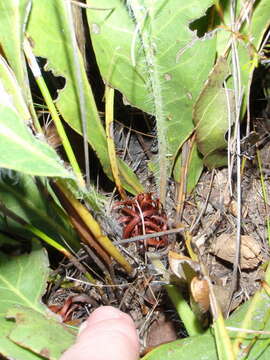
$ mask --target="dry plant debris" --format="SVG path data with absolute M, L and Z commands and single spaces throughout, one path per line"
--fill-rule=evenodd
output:
M 262 261 L 261 252 L 261 247 L 260 243 L 251 236 L 245 235 L 241 235 L 240 256 L 240 268 L 247 270 L 253 269 L 259 265 Z M 223 260 L 227 261 L 233 264 L 236 250 L 236 236 L 234 233 L 230 234 L 225 233 L 219 236 L 215 241 L 211 249 L 212 253 L 216 256 Z

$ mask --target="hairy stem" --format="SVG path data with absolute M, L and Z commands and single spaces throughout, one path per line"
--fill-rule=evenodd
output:
M 157 60 L 156 53 L 158 51 L 154 39 L 151 35 L 151 28 L 154 22 L 153 10 L 149 7 L 147 8 L 141 4 L 140 0 L 127 0 L 127 6 L 131 16 L 135 24 L 134 36 L 138 36 L 139 41 L 142 48 L 145 65 L 145 70 L 148 81 L 149 92 L 150 92 L 154 106 L 153 112 L 155 116 L 157 129 L 159 154 L 158 155 L 158 164 L 157 183 L 159 191 L 160 200 L 164 205 L 166 196 L 166 189 L 168 174 L 167 153 L 166 130 L 165 124 L 166 118 L 163 107 L 162 84 L 160 74 L 160 67 Z M 134 54 L 133 57 L 133 65 L 136 66 L 136 59 Z M 132 41 L 132 46 L 135 46 L 136 41 Z M 130 50 L 133 52 L 134 48 Z

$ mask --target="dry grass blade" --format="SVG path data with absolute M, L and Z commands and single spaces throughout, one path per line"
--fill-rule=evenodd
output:
M 79 234 L 83 241 L 97 252 L 98 254 L 107 265 L 109 267 L 111 263 L 111 259 L 108 255 L 103 249 L 95 240 L 92 235 L 88 230 L 83 222 L 72 206 L 68 201 L 68 200 L 63 193 L 60 196 L 63 207 L 65 208 L 67 212 L 71 222 Z
M 176 224 L 179 224 L 181 222 L 184 205 L 185 200 L 186 196 L 187 186 L 187 179 L 188 169 L 190 161 L 191 149 L 193 144 L 195 140 L 195 134 L 193 134 L 192 137 L 185 142 L 182 148 L 182 152 L 181 154 L 182 160 L 181 173 L 181 177 L 179 180 L 179 184 L 177 190 L 178 193 L 177 196 L 176 219 L 175 220 Z
M 72 207 L 79 217 L 81 222 L 90 234 L 92 234 L 97 244 L 100 246 L 111 256 L 130 274 L 133 272 L 133 268 L 125 258 L 120 252 L 113 244 L 107 236 L 103 234 L 101 229 L 99 225 L 90 213 L 73 195 L 66 187 L 62 182 L 58 181 L 55 184 L 55 186 L 65 199 Z

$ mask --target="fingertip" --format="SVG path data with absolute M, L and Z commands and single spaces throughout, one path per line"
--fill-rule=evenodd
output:
M 133 321 L 129 315 L 124 313 L 118 309 L 114 307 L 110 306 L 99 306 L 101 307 L 97 308 L 81 326 L 79 333 L 80 333 L 86 328 L 89 326 L 92 326 L 97 323 L 102 321 L 115 320 L 123 320 L 134 326 L 134 322 Z
M 82 324 L 82 328 L 75 344 L 62 356 L 61 360 L 69 360 L 73 359 L 80 360 L 133 360 L 137 360 L 139 356 L 139 344 L 135 326 L 133 321 L 129 315 L 123 313 L 119 310 L 110 306 L 105 306 L 99 308 L 93 312 L 87 320 Z

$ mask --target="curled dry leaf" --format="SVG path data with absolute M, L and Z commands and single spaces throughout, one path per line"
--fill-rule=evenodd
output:
M 210 304 L 209 291 L 209 285 L 207 280 L 205 279 L 199 279 L 198 277 L 194 277 L 191 282 L 190 286 L 191 294 L 195 303 L 199 306 L 200 312 L 205 313 L 209 310 Z
M 240 268 L 243 270 L 253 269 L 257 267 L 262 260 L 261 251 L 261 247 L 258 241 L 251 236 L 246 235 L 242 235 L 241 238 L 240 261 Z M 217 238 L 214 244 L 211 249 L 212 253 L 219 258 L 232 263 L 234 262 L 235 253 L 236 249 L 236 234 L 223 234 Z
M 168 257 L 171 270 L 180 280 L 189 284 L 193 278 L 193 277 L 197 275 L 197 273 L 200 273 L 200 266 L 198 262 L 194 261 L 190 258 L 172 251 L 169 251 Z
M 190 258 L 174 252 L 170 251 L 168 256 L 169 260 L 170 267 L 172 271 L 180 280 L 180 282 L 186 284 L 189 290 L 190 299 L 190 303 L 192 310 L 196 316 L 205 327 L 208 324 L 207 315 L 210 306 L 209 289 L 209 285 L 207 280 L 203 278 L 199 280 L 199 277 L 203 277 L 202 272 L 201 266 L 198 262 L 194 261 Z
M 234 200 L 233 200 L 229 203 L 228 207 L 230 212 L 233 216 L 237 217 L 238 208 L 237 206 L 237 202 Z M 242 206 L 242 217 L 245 218 L 247 217 L 248 212 L 248 208 L 246 206 Z

